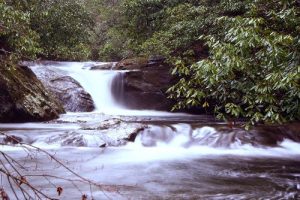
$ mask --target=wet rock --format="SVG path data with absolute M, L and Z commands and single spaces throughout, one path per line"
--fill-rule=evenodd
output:
M 260 144 L 268 146 L 276 146 L 284 140 L 287 139 L 297 142 L 300 142 L 300 131 L 299 126 L 300 128 L 300 123 L 290 123 L 292 124 L 278 125 L 269 126 L 267 125 L 263 125 L 253 128 L 250 132 L 249 130 L 249 134 L 252 140 L 256 141 Z
M 22 142 L 22 138 L 17 136 L 11 135 L 13 136 L 6 136 L 4 139 L 4 143 L 7 144 L 18 144 Z
M 215 129 L 211 127 L 202 127 L 194 130 L 193 129 L 191 140 L 192 138 L 190 145 L 201 145 L 214 147 L 218 148 L 219 147 L 228 148 L 232 145 L 236 143 L 240 144 L 241 138 L 237 137 L 240 136 L 238 133 L 239 130 L 233 130 L 226 132 L 218 131 Z
M 172 81 L 172 78 L 167 69 L 158 69 L 151 71 L 134 71 L 124 74 L 124 78 L 123 82 L 124 86 L 123 97 L 119 98 L 122 104 L 129 108 L 136 109 L 143 109 L 162 110 L 169 111 L 173 105 L 173 101 L 167 98 L 166 91 L 171 85 Z
M 129 123 L 121 121 L 118 119 L 108 119 L 110 120 L 105 120 L 101 122 L 98 126 L 90 125 L 83 125 L 84 127 L 78 130 L 71 131 L 67 131 L 58 135 L 53 136 L 46 138 L 41 138 L 41 141 L 35 141 L 38 142 L 42 142 L 46 141 L 46 143 L 51 144 L 63 146 L 69 146 L 92 147 L 98 147 L 102 148 L 110 146 L 120 146 L 125 145 L 128 141 L 133 142 L 135 139 L 138 133 L 147 126 L 142 124 L 136 123 Z
M 17 122 L 40 121 L 45 121 L 53 119 L 58 118 L 59 114 L 64 113 L 64 109 L 53 95 L 47 91 L 43 85 L 29 68 L 11 65 L 7 65 L 1 64 L 0 67 L 0 122 Z
M 0 132 L 0 142 L 1 144 L 10 145 L 14 145 L 18 144 L 23 143 L 31 144 L 32 143 L 32 139 L 29 137 L 25 135 L 16 133 L 17 134 L 4 133 Z
M 170 67 L 164 64 L 162 58 L 157 58 L 155 61 L 154 57 L 152 60 L 144 59 L 136 61 L 128 60 L 122 61 L 116 65 L 121 69 L 140 69 L 137 71 L 130 71 L 122 74 L 116 77 L 113 81 L 112 92 L 115 98 L 121 104 L 129 108 L 134 109 L 145 109 L 160 110 L 169 111 L 174 103 L 174 102 L 167 98 L 166 91 L 169 87 L 175 83 L 174 77 L 171 76 L 170 71 Z
M 51 69 L 51 66 L 34 66 L 31 68 L 33 71 L 42 82 L 48 90 L 52 92 L 55 97 L 61 102 L 66 111 L 75 112 L 89 112 L 95 109 L 93 100 L 89 93 L 87 93 L 79 83 L 71 77 L 67 75 L 63 72 L 56 70 Z
M 97 130 L 102 130 L 102 133 L 106 134 L 113 141 L 131 141 L 133 142 L 140 131 L 144 130 L 147 126 L 147 125 L 139 123 L 135 123 L 125 122 L 119 119 L 107 119 L 109 120 L 105 120 L 98 126 Z
M 153 56 L 145 57 L 141 57 L 125 59 L 119 62 L 115 65 L 113 69 L 120 70 L 142 70 L 146 68 L 155 67 L 166 67 L 165 58 L 165 57 L 158 55 L 151 55 Z
M 109 129 L 118 128 L 118 126 L 120 126 L 122 121 L 119 119 L 114 118 L 112 119 L 105 120 L 95 129 L 101 130 L 105 130 Z
M 216 148 L 238 148 L 242 145 L 249 145 L 262 148 L 269 147 L 278 147 L 286 138 L 295 142 L 300 142 L 300 135 L 294 131 L 290 132 L 288 128 L 291 125 L 283 126 L 261 126 L 253 128 L 250 132 L 242 128 L 229 128 L 219 125 L 215 128 L 201 125 L 198 127 L 194 127 L 188 124 L 181 124 L 159 125 L 150 125 L 143 129 L 136 138 L 144 146 L 156 146 L 161 143 L 176 146 L 185 147 L 187 148 L 191 146 L 208 146 Z
M 51 144 L 63 146 L 67 146 L 86 147 L 97 147 L 118 146 L 125 145 L 127 142 L 126 138 L 120 138 L 112 136 L 104 132 L 97 130 L 77 130 L 75 131 L 71 131 L 60 134 L 50 138 L 46 139 L 46 143 Z
M 249 145 L 261 147 L 275 147 L 279 145 L 283 140 L 288 139 L 296 142 L 300 142 L 300 135 L 298 130 L 298 132 L 288 127 L 294 127 L 294 125 L 286 125 L 284 126 L 260 126 L 254 127 L 249 131 L 244 130 L 246 129 L 240 128 L 233 128 L 219 127 L 215 129 L 209 127 L 205 127 L 197 128 L 193 131 L 192 135 L 193 143 L 200 145 L 206 145 L 216 147 L 230 147 L 236 145 Z
M 83 130 L 92 130 L 97 131 L 105 136 L 106 137 L 101 137 L 107 142 L 105 143 L 109 146 L 119 146 L 124 144 L 128 141 L 133 142 L 138 134 L 146 128 L 148 126 L 146 125 L 147 124 L 126 122 L 119 119 L 112 118 L 112 119 L 105 120 L 101 122 L 100 123 L 97 127 L 93 126 L 94 127 L 88 126 L 84 127 Z
M 46 141 L 46 143 L 51 144 L 63 146 L 67 146 L 86 147 L 98 147 L 106 144 L 107 141 L 105 139 L 102 134 L 94 131 L 86 130 L 78 130 L 74 131 L 68 131 L 64 133 L 57 135 L 44 139 L 42 137 L 42 141 Z
M 103 144 L 98 147 L 103 148 L 107 147 L 107 144 L 106 143 L 104 144 Z
M 98 64 L 94 64 L 89 67 L 90 70 L 109 70 L 113 68 L 114 64 L 115 63 L 102 63 Z
M 119 62 L 115 65 L 113 69 L 118 70 L 134 70 L 141 69 L 147 67 L 149 62 L 148 58 L 144 57 L 139 57 L 137 58 L 132 58 L 123 60 Z

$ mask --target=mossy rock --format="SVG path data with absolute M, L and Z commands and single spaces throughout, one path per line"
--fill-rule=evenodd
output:
M 30 69 L 26 67 L 20 67 L 12 64 L 2 63 L 0 65 L 0 122 L 16 122 L 39 121 L 44 121 L 53 119 L 58 118 L 59 114 L 63 113 L 65 112 L 62 106 L 58 103 L 57 99 L 48 92 Z

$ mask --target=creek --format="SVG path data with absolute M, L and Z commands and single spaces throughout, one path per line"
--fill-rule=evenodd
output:
M 54 198 L 63 199 L 80 199 L 83 194 L 87 194 L 88 199 L 227 199 L 300 199 L 300 142 L 299 127 L 290 130 L 286 127 L 256 128 L 251 131 L 246 131 L 241 128 L 229 128 L 224 124 L 214 120 L 208 116 L 195 115 L 149 110 L 131 110 L 122 105 L 122 99 L 114 99 L 112 92 L 113 81 L 115 77 L 121 77 L 127 71 L 101 70 L 90 70 L 87 66 L 94 63 L 76 63 L 66 62 L 53 65 L 53 69 L 62 71 L 77 80 L 92 97 L 96 108 L 93 112 L 77 113 L 68 113 L 61 115 L 59 119 L 48 122 L 36 123 L 0 124 L 0 131 L 8 135 L 18 138 L 25 143 L 43 149 L 63 163 L 64 167 L 41 151 L 5 140 L 5 136 L 0 136 L 3 143 L 0 147 L 1 151 L 12 157 L 23 166 L 18 169 L 32 185 Z M 13 200 L 14 195 L 5 176 L 1 175 L 1 184 Z M 80 181 L 69 169 L 77 173 L 81 176 L 103 186 L 99 187 Z M 12 172 L 11 165 L 1 158 L 5 166 Z M 56 187 L 63 187 L 63 193 L 59 197 Z M 119 93 L 122 93 L 122 84 L 117 84 Z M 17 194 L 21 196 L 21 192 L 16 190 Z

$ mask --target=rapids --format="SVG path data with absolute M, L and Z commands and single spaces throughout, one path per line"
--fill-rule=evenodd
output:
M 273 129 L 267 133 L 263 132 L 259 129 L 248 132 L 238 128 L 230 129 L 206 116 L 196 116 L 180 113 L 173 113 L 150 111 L 129 110 L 119 104 L 111 95 L 111 87 L 113 78 L 124 72 L 109 70 L 88 70 L 86 63 L 61 63 L 52 67 L 58 70 L 63 70 L 78 81 L 91 94 L 97 110 L 90 113 L 69 113 L 62 115 L 59 119 L 44 123 L 0 124 L 0 132 L 4 133 L 0 138 L 1 143 L 0 150 L 18 161 L 22 166 L 17 165 L 20 173 L 34 186 L 54 198 L 63 199 L 80 199 L 83 194 L 87 194 L 89 199 L 221 199 L 300 199 L 300 154 L 299 131 L 295 133 L 283 127 Z M 59 164 L 44 152 L 22 144 L 14 144 L 7 140 L 7 135 L 19 138 L 22 142 L 45 150 L 65 165 L 68 169 Z M 102 185 L 101 188 L 82 182 L 68 170 L 69 168 L 81 176 Z M 1 174 L 1 185 L 13 200 L 14 195 L 5 176 Z M 1 163 L 11 172 L 16 173 L 2 156 Z M 133 138 L 122 139 L 123 135 L 135 133 Z M 57 187 L 64 188 L 60 197 L 57 193 Z M 45 178 L 46 174 L 50 173 L 51 177 Z M 16 194 L 22 196 L 21 192 L 17 190 Z

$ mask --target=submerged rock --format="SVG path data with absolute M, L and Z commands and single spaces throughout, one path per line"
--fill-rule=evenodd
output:
M 3 139 L 3 144 L 18 144 L 22 142 L 23 142 L 22 138 L 14 135 L 9 135 L 11 136 L 5 136 Z
M 30 69 L 26 67 L 22 67 L 11 65 L 7 65 L 1 64 L 0 67 L 0 122 L 16 122 L 39 121 L 44 121 L 53 119 L 58 118 L 59 114 L 64 113 L 64 109 L 63 108 L 52 94 L 48 92 Z
M 89 112 L 95 109 L 93 100 L 89 93 L 87 93 L 84 89 L 76 80 L 62 72 L 61 73 L 57 70 L 51 69 L 51 66 L 47 66 L 43 65 L 44 66 L 34 66 L 31 68 L 36 75 L 42 82 L 48 90 L 52 92 L 59 100 L 64 107 L 66 111 L 75 112 Z

